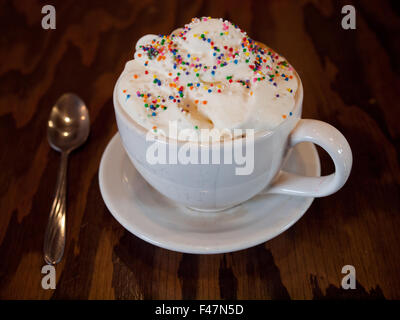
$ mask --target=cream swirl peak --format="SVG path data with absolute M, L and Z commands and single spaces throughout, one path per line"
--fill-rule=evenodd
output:
M 119 81 L 117 89 L 119 103 L 132 119 L 147 129 L 156 131 L 161 128 L 167 135 L 169 121 L 177 120 L 178 129 L 239 129 L 272 130 L 292 114 L 295 103 L 295 96 L 298 86 L 298 81 L 295 71 L 285 59 L 266 46 L 251 39 L 239 27 L 228 21 L 203 17 L 194 19 L 182 29 L 177 29 L 170 36 L 158 35 L 146 35 L 137 41 L 134 59 L 127 63 Z

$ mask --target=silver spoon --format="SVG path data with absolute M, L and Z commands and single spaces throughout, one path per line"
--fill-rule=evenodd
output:
M 61 165 L 59 170 L 55 195 L 51 209 L 45 235 L 44 244 L 44 258 L 47 264 L 54 264 L 59 263 L 63 255 L 65 243 L 66 207 L 67 175 L 67 165 L 69 153 L 84 143 L 88 136 L 90 127 L 89 114 L 84 102 L 76 95 L 68 93 L 61 96 L 53 107 L 49 116 L 47 133 L 49 143 L 53 149 L 61 152 Z

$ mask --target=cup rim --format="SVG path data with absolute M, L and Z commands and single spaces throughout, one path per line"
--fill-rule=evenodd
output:
M 145 137 L 149 130 L 144 127 L 137 122 L 129 116 L 119 103 L 117 96 L 117 88 L 123 73 L 122 71 L 114 87 L 113 93 L 113 97 L 114 111 L 121 115 L 127 125 L 132 128 L 141 135 Z M 228 141 L 223 140 L 207 142 L 197 141 L 184 140 L 180 140 L 173 138 L 167 136 L 162 139 L 155 135 L 153 140 L 156 141 L 167 143 L 173 142 L 178 145 L 190 143 L 196 143 L 196 144 L 208 146 L 216 144 L 221 145 Z M 303 87 L 301 79 L 296 70 L 294 70 L 296 76 L 298 80 L 298 87 L 295 96 L 295 105 L 292 111 L 294 115 L 298 112 L 302 105 L 304 92 L 303 91 Z M 273 135 L 281 127 L 290 119 L 287 118 L 271 131 L 265 130 L 260 130 L 255 132 L 254 137 L 254 141 L 263 138 Z M 234 141 L 238 140 L 243 139 L 243 137 L 229 140 L 230 141 Z M 301 119 L 301 113 L 298 118 Z

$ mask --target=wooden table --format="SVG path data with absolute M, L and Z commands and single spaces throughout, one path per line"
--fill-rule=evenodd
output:
M 56 30 L 43 30 L 41 8 L 47 1 L 0 1 L 0 18 L 2 29 L 0 40 L 0 138 L 2 151 L 0 157 L 0 299 L 9 299 L 258 299 L 400 298 L 400 124 L 400 84 L 399 7 L 390 7 L 396 2 L 360 1 L 355 3 L 357 15 L 356 30 L 341 29 L 341 7 L 350 2 L 324 1 L 182 1 L 53 1 L 57 13 Z M 113 86 L 126 61 L 132 58 L 134 45 L 140 35 L 166 33 L 202 15 L 228 18 L 247 30 L 251 37 L 268 44 L 286 57 L 298 70 L 305 88 L 304 117 L 327 121 L 339 129 L 348 139 L 354 153 L 354 166 L 349 180 L 341 191 L 329 197 L 315 200 L 305 216 L 286 232 L 264 244 L 239 252 L 214 255 L 194 255 L 177 253 L 155 247 L 130 234 L 111 215 L 101 198 L 98 181 L 99 160 L 105 147 L 117 130 L 112 103 Z M 55 185 L 60 156 L 48 146 L 45 130 L 50 109 L 59 96 L 66 91 L 77 92 L 89 106 L 91 121 L 91 135 L 85 146 L 71 155 L 69 165 L 67 243 L 63 260 L 57 267 L 57 290 L 44 290 L 41 286 L 43 260 L 42 249 L 44 233 Z M 342 267 L 348 264 L 356 267 L 357 289 L 348 291 L 341 289 Z M 324 173 L 332 172 L 333 166 L 326 153 L 320 152 Z

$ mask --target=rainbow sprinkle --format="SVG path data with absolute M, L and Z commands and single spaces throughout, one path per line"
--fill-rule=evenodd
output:
M 294 77 L 290 73 L 293 69 L 286 60 L 270 49 L 262 46 L 250 38 L 244 33 L 240 46 L 234 48 L 227 45 L 219 47 L 214 42 L 218 39 L 211 37 L 209 31 L 192 35 L 196 40 L 203 42 L 212 50 L 216 62 L 212 65 L 206 65 L 200 62 L 200 58 L 192 53 L 181 53 L 178 47 L 178 42 L 187 41 L 187 33 L 192 29 L 190 24 L 184 27 L 178 34 L 156 36 L 151 42 L 145 45 L 139 46 L 137 56 L 146 68 L 142 74 L 134 74 L 133 79 L 149 76 L 150 69 L 146 70 L 153 61 L 161 62 L 167 60 L 172 62 L 174 73 L 169 72 L 165 85 L 173 90 L 173 95 L 152 97 L 150 93 L 137 91 L 135 96 L 142 100 L 144 106 L 148 112 L 148 117 L 155 117 L 162 110 L 167 110 L 167 103 L 176 103 L 182 112 L 190 112 L 190 105 L 183 109 L 180 105 L 186 97 L 188 90 L 203 90 L 206 94 L 221 93 L 230 85 L 238 83 L 249 90 L 249 96 L 253 95 L 252 86 L 258 82 L 265 81 L 266 85 L 278 87 L 278 78 L 288 81 Z M 240 62 L 245 62 L 253 75 L 248 79 L 237 79 L 234 74 L 229 75 L 220 83 L 203 83 L 202 79 L 203 75 L 210 75 L 213 79 L 221 69 L 231 64 L 236 65 Z M 225 20 L 222 24 L 222 29 L 215 33 L 214 37 L 227 37 L 231 31 L 238 30 L 242 32 L 238 26 Z M 153 73 L 153 85 L 161 87 L 164 83 Z M 210 17 L 192 18 L 192 23 L 210 20 Z M 207 105 L 207 99 L 193 101 L 197 105 Z M 121 91 L 126 95 L 127 101 L 133 95 L 125 89 Z M 193 76 L 191 81 L 184 82 L 189 76 Z M 293 93 L 293 89 L 287 88 L 288 93 Z M 280 94 L 276 93 L 274 97 L 281 98 Z M 270 67 L 275 63 L 275 69 Z M 288 115 L 282 115 L 284 119 Z M 157 127 L 153 127 L 156 133 Z M 198 80 L 193 82 L 193 78 Z M 290 111 L 289 116 L 293 115 Z

